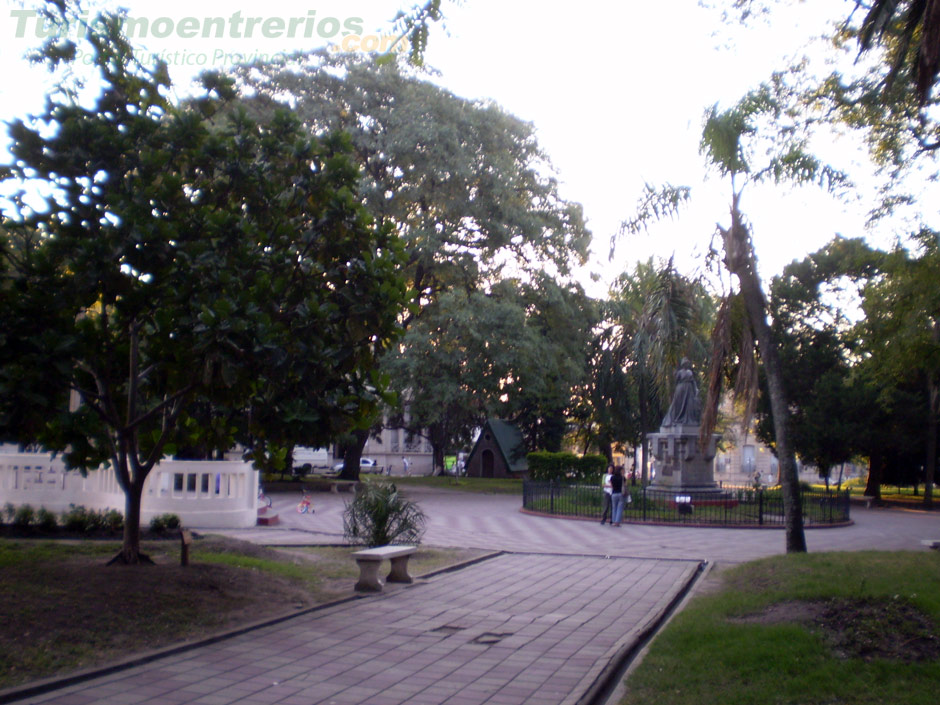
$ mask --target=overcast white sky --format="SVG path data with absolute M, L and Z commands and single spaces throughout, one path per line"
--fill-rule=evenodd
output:
M 602 278 L 591 290 L 603 294 L 604 285 L 639 259 L 674 256 L 682 271 L 703 267 L 702 256 L 717 221 L 727 222 L 729 186 L 716 178 L 703 184 L 704 166 L 697 147 L 704 108 L 717 102 L 727 107 L 825 28 L 825 16 L 842 17 L 852 3 L 842 0 L 785 3 L 770 22 L 746 29 L 721 23 L 718 11 L 702 8 L 696 0 L 674 0 L 658 3 L 613 3 L 596 0 L 562 3 L 467 0 L 459 8 L 445 2 L 448 30 L 433 32 L 426 61 L 442 73 L 436 80 L 460 96 L 494 100 L 510 112 L 535 125 L 540 143 L 555 165 L 565 198 L 582 203 L 595 240 L 590 270 Z M 219 68 L 234 61 L 233 52 L 247 55 L 321 46 L 339 40 L 352 28 L 363 36 L 390 34 L 390 20 L 398 6 L 397 0 L 222 2 L 103 0 L 103 4 L 128 7 L 131 16 L 148 23 L 148 36 L 135 38 L 139 45 L 166 55 L 174 80 L 184 85 L 199 68 Z M 779 272 L 785 264 L 822 246 L 836 233 L 861 236 L 865 203 L 840 204 L 812 190 L 788 192 L 755 189 L 745 194 L 742 206 L 754 225 L 754 240 L 765 278 Z M 37 22 L 19 0 L 5 0 L 0 25 L 0 120 L 39 111 L 45 85 L 43 72 L 29 69 L 21 55 L 37 40 Z M 608 260 L 610 237 L 633 212 L 645 181 L 658 185 L 666 181 L 693 186 L 693 203 L 679 220 L 655 225 L 648 234 L 620 242 L 613 262 Z M 890 232 L 869 236 L 886 247 Z M 213 17 L 226 19 L 225 26 L 209 24 Z

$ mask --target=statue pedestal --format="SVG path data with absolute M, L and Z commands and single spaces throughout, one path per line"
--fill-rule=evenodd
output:
M 721 434 L 712 434 L 705 447 L 700 446 L 700 425 L 678 424 L 670 426 L 662 426 L 659 432 L 648 436 L 652 454 L 656 460 L 656 476 L 650 486 L 650 490 L 677 492 L 721 492 L 714 479 L 714 459 L 716 452 L 716 445 Z

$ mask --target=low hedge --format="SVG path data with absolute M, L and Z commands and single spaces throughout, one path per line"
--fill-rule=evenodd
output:
M 527 454 L 529 477 L 534 480 L 550 481 L 571 480 L 593 482 L 599 482 L 607 465 L 607 459 L 601 455 L 589 455 L 579 456 L 572 453 L 539 451 Z

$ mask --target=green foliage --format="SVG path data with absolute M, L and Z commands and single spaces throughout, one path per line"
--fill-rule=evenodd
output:
M 585 261 L 590 240 L 579 206 L 561 198 L 547 158 L 536 141 L 534 127 L 489 103 L 463 100 L 391 61 L 379 65 L 361 57 L 314 52 L 277 62 L 238 67 L 235 72 L 252 114 L 264 114 L 288 100 L 312 131 L 346 130 L 364 164 L 362 194 L 369 211 L 393 222 L 408 259 L 403 271 L 419 298 L 404 320 L 409 335 L 383 365 L 401 397 L 391 416 L 409 420 L 407 431 L 428 433 L 440 465 L 445 453 L 468 444 L 472 430 L 489 414 L 514 421 L 536 444 L 560 445 L 571 388 L 584 373 L 583 341 L 592 319 L 580 286 L 562 283 L 576 263 Z
M 677 187 L 668 183 L 657 189 L 652 185 L 646 182 L 642 195 L 638 201 L 635 214 L 629 219 L 622 222 L 618 233 L 611 240 L 611 258 L 618 239 L 626 235 L 635 235 L 646 230 L 652 222 L 657 222 L 669 217 L 673 218 L 677 217 L 681 206 L 688 202 L 691 192 L 690 188 L 686 186 Z
M 632 272 L 625 272 L 614 283 L 589 347 L 591 379 L 580 391 L 574 413 L 578 426 L 578 437 L 587 447 L 598 448 L 606 455 L 617 445 L 641 445 L 644 434 L 659 427 L 672 395 L 674 374 L 682 358 L 687 356 L 700 370 L 707 359 L 708 332 L 714 318 L 714 305 L 701 282 L 677 272 L 671 261 L 657 262 L 651 260 L 637 264 Z
M 45 508 L 40 508 L 36 514 L 36 525 L 41 531 L 50 532 L 56 530 L 58 527 L 58 519 L 55 513 Z
M 418 505 L 402 496 L 394 484 L 367 483 L 360 486 L 354 499 L 346 505 L 344 513 L 344 538 L 351 543 L 372 546 L 379 546 L 394 543 L 418 544 L 423 533 L 426 518 Z
M 394 386 L 408 401 L 409 422 L 415 427 L 430 427 L 433 442 L 445 448 L 466 447 L 470 444 L 472 430 L 490 416 L 511 420 L 524 434 L 528 447 L 560 448 L 566 428 L 566 412 L 570 404 L 572 388 L 582 383 L 586 374 L 586 350 L 593 310 L 579 287 L 564 288 L 544 278 L 532 283 L 504 280 L 486 292 L 453 290 L 439 295 L 409 327 L 400 350 L 388 356 L 384 365 L 394 381 Z
M 131 497 L 136 497 L 155 461 L 185 445 L 224 450 L 239 440 L 260 464 L 281 460 L 278 449 L 300 440 L 318 445 L 369 417 L 386 401 L 387 380 L 376 369 L 381 354 L 395 340 L 408 293 L 397 271 L 404 253 L 390 229 L 374 224 L 357 193 L 359 174 L 347 137 L 307 134 L 297 117 L 282 109 L 257 122 L 231 106 L 232 85 L 215 75 L 203 76 L 204 94 L 184 106 L 174 105 L 165 63 L 149 69 L 137 62 L 115 16 L 91 22 L 87 35 L 102 91 L 93 102 L 78 102 L 68 77 L 49 98 L 46 112 L 34 124 L 15 120 L 10 126 L 14 165 L 5 171 L 5 185 L 53 194 L 41 208 L 30 208 L 19 195 L 0 232 L 0 331 L 0 434 L 60 451 L 69 468 L 91 469 L 109 461 Z M 68 392 L 75 389 L 82 404 L 69 405 Z
M 589 482 L 598 482 L 607 466 L 607 459 L 600 455 L 591 455 L 579 456 L 571 453 L 538 451 L 527 454 L 529 476 L 534 480 L 549 480 L 562 481 L 567 480 Z
M 11 502 L 7 502 L 4 506 L 2 511 L 5 518 L 7 522 L 12 522 L 14 516 L 16 512 L 16 506 Z
M 63 513 L 60 522 L 63 528 L 70 532 L 87 533 L 106 532 L 112 534 L 118 534 L 123 530 L 124 518 L 122 513 L 114 509 L 99 511 L 87 509 L 83 506 L 76 506 L 72 505 L 68 511 Z
M 83 506 L 73 506 L 66 512 L 62 512 L 61 523 L 64 529 L 71 532 L 85 532 L 91 529 L 92 523 L 89 511 Z
M 17 507 L 12 520 L 13 525 L 17 527 L 29 527 L 36 521 L 36 511 L 30 504 L 25 504 Z
M 769 181 L 775 184 L 801 185 L 813 184 L 834 192 L 851 185 L 847 173 L 823 162 L 810 151 L 813 121 L 801 118 L 794 105 L 798 100 L 784 73 L 774 73 L 770 80 L 748 93 L 732 107 L 722 111 L 716 105 L 706 110 L 700 146 L 700 151 L 721 176 L 731 177 L 733 186 L 738 175 L 755 182 Z
M 115 509 L 111 509 L 104 512 L 101 516 L 101 524 L 105 531 L 115 534 L 123 531 L 124 523 L 124 518 L 122 513 Z
M 180 517 L 174 513 L 166 513 L 153 517 L 150 522 L 150 530 L 155 534 L 164 534 L 170 531 L 177 530 L 181 527 Z

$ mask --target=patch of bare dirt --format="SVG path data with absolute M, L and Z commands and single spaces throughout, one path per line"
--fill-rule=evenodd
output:
M 911 604 L 901 599 L 835 599 L 824 601 L 791 601 L 773 604 L 762 612 L 731 620 L 736 622 L 765 624 L 796 623 L 804 624 L 813 632 L 819 635 L 837 658 L 871 660 L 879 659 L 906 662 L 920 662 L 940 659 L 940 639 L 937 627 L 933 620 Z
M 167 551 L 148 545 L 156 565 L 106 566 L 107 556 L 76 553 L 60 560 L 4 566 L 0 588 L 0 688 L 121 659 L 133 653 L 195 639 L 315 604 L 316 599 L 300 582 L 252 569 L 194 561 L 189 567 L 180 566 L 178 545 L 167 541 Z M 299 562 L 274 550 L 246 543 L 213 538 L 200 542 L 200 550 L 229 551 L 243 555 Z M 349 593 L 353 583 L 346 581 Z

